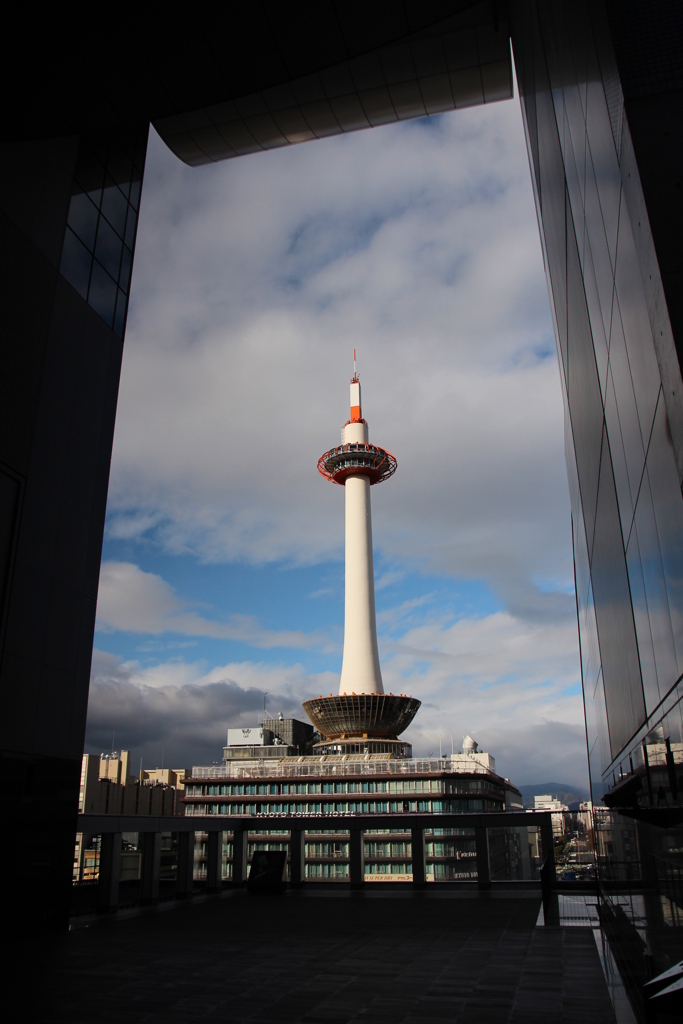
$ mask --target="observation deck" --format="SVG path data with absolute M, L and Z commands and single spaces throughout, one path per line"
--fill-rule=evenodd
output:
M 420 700 L 408 696 L 379 693 L 366 694 L 344 694 L 313 698 L 303 703 L 304 710 L 319 732 L 327 739 L 347 739 L 352 737 L 396 739 L 411 723 L 421 705 Z
M 318 462 L 318 470 L 327 480 L 343 486 L 348 477 L 354 475 L 367 476 L 371 485 L 383 482 L 391 477 L 397 470 L 397 460 L 391 452 L 373 444 L 360 442 L 353 442 L 335 447 L 322 455 Z

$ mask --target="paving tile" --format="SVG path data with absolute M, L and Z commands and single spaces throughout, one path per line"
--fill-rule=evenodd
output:
M 219 1020 L 224 1024 L 418 1024 L 535 1024 L 536 1020 L 612 1024 L 614 1020 L 590 928 L 535 929 L 539 901 L 528 897 L 478 899 L 476 893 L 445 898 L 346 897 L 290 894 L 278 902 L 278 921 L 284 924 L 281 936 L 265 935 L 264 916 L 246 893 L 235 893 L 225 898 L 186 904 L 167 912 L 107 921 L 75 932 L 49 952 L 54 966 L 50 1023 L 102 1024 L 191 1024 Z

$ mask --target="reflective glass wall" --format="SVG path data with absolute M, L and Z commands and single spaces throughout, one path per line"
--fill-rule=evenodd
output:
M 576 589 L 588 751 L 593 798 L 611 808 L 601 820 L 599 872 L 623 949 L 627 950 L 636 1003 L 646 978 L 682 957 L 683 747 L 681 710 L 683 661 L 683 504 L 676 452 L 676 430 L 681 411 L 680 369 L 660 281 L 657 254 L 647 230 L 647 201 L 639 181 L 639 153 L 634 147 L 613 40 L 616 25 L 622 38 L 632 30 L 628 6 L 559 2 L 514 3 L 512 39 L 555 332 L 565 411 L 566 458 L 571 498 Z M 643 58 L 657 63 L 656 51 Z

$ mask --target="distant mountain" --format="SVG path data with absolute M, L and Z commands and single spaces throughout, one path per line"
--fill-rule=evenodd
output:
M 534 797 L 549 794 L 566 804 L 572 810 L 578 810 L 580 802 L 590 800 L 590 793 L 586 790 L 565 783 L 553 782 L 547 782 L 542 784 L 522 785 L 517 787 L 522 795 L 524 808 L 534 808 Z

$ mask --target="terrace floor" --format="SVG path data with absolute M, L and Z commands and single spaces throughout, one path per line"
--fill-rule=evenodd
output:
M 30 993 L 37 1020 L 139 1024 L 220 1021 L 224 1024 L 348 1024 L 438 1024 L 457 1021 L 487 1024 L 553 1022 L 613 1024 L 615 1020 L 591 927 L 536 927 L 541 901 L 534 893 L 445 892 L 438 894 L 393 891 L 303 890 L 270 897 L 235 890 L 221 896 L 159 906 L 151 910 L 92 921 L 42 948 L 50 960 L 50 980 L 42 993 Z

